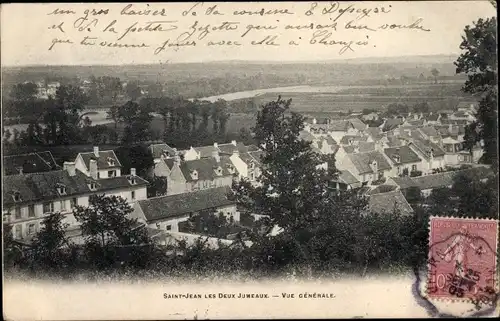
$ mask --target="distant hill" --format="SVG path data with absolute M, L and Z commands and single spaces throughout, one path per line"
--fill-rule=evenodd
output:
M 289 85 L 311 85 L 320 84 L 347 85 L 368 80 L 378 80 L 392 77 L 398 79 L 402 76 L 411 77 L 418 77 L 421 73 L 426 77 L 431 76 L 430 71 L 433 67 L 438 69 L 442 77 L 455 77 L 455 67 L 453 63 L 457 57 L 450 55 L 427 56 L 385 57 L 303 62 L 241 61 L 236 60 L 199 63 L 173 63 L 161 64 L 116 65 L 64 66 L 41 66 L 3 67 L 2 78 L 3 88 L 10 88 L 14 84 L 26 81 L 35 81 L 49 77 L 58 77 L 70 80 L 77 78 L 87 78 L 91 76 L 112 76 L 119 77 L 124 80 L 135 80 L 154 82 L 159 80 L 165 83 L 174 82 L 193 83 L 197 81 L 217 78 L 264 79 L 254 82 L 262 88 L 268 88 Z M 242 88 L 238 91 L 248 90 L 257 88 Z

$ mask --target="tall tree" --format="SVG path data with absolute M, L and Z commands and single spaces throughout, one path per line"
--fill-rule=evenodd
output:
M 150 124 L 153 118 L 154 117 L 150 114 L 150 110 L 145 107 L 141 107 L 137 102 L 129 101 L 119 108 L 119 119 L 124 121 L 125 125 L 125 131 L 123 141 L 127 143 L 136 143 L 150 139 Z
M 497 101 L 498 101 L 497 46 L 497 40 L 496 36 L 497 26 L 497 19 L 494 17 L 486 19 L 479 19 L 472 27 L 468 25 L 465 27 L 460 48 L 463 52 L 459 57 L 455 63 L 457 73 L 465 73 L 468 78 L 462 90 L 466 92 L 480 97 L 479 108 L 476 116 L 478 120 L 477 131 L 478 131 L 477 140 L 483 140 L 484 144 L 484 153 L 482 161 L 489 164 L 498 164 L 498 159 L 497 142 L 498 116 Z
M 151 242 L 144 229 L 140 228 L 137 220 L 127 217 L 133 210 L 126 200 L 117 196 L 94 195 L 90 197 L 88 207 L 77 206 L 73 211 L 75 217 L 81 225 L 82 234 L 85 238 L 85 244 L 86 250 L 91 262 L 100 267 L 109 267 L 121 258 L 116 254 L 116 248 L 126 246 L 132 249 L 136 246 L 140 246 Z
M 35 264 L 50 268 L 55 268 L 62 267 L 65 262 L 65 254 L 62 248 L 64 247 L 71 248 L 72 244 L 68 239 L 65 231 L 69 224 L 63 222 L 64 217 L 61 213 L 57 212 L 45 217 L 42 222 L 42 228 L 36 235 L 33 241 L 33 245 L 32 249 L 33 255 L 33 260 Z
M 325 162 L 319 155 L 312 151 L 311 144 L 299 138 L 299 133 L 303 128 L 304 120 L 303 116 L 289 111 L 291 100 L 285 101 L 279 97 L 277 101 L 266 103 L 259 112 L 254 130 L 256 143 L 263 148 L 263 156 L 261 160 L 262 173 L 256 186 L 244 181 L 234 185 L 237 200 L 243 210 L 268 216 L 266 237 L 257 241 L 261 246 L 261 250 L 272 256 L 278 255 L 277 248 L 290 253 L 285 257 L 277 257 L 273 260 L 312 264 L 316 262 L 326 262 L 351 256 L 351 250 L 348 245 L 353 243 L 353 229 L 366 206 L 366 201 L 353 192 L 338 193 L 329 187 L 337 174 L 334 167 L 327 170 L 318 167 Z M 268 238 L 269 234 L 276 225 L 284 230 L 276 237 Z

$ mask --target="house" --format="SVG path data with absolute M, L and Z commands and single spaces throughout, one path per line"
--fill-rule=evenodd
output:
M 432 125 L 440 124 L 441 123 L 441 119 L 442 117 L 440 113 L 432 113 L 432 112 L 425 116 L 425 120 L 427 124 Z
M 79 225 L 72 213 L 72 209 L 77 205 L 88 206 L 90 195 L 97 194 L 114 195 L 123 197 L 130 202 L 147 198 L 146 187 L 148 182 L 139 177 L 135 176 L 135 168 L 129 176 L 101 179 L 92 179 L 77 169 L 74 162 L 65 162 L 62 170 L 4 176 L 3 205 L 4 222 L 13 226 L 14 239 L 30 239 L 40 228 L 40 224 L 45 216 L 50 213 L 59 212 L 64 215 L 64 223 L 68 224 L 71 230 Z
M 360 142 L 373 142 L 369 136 L 353 135 L 346 135 L 341 138 L 339 143 L 342 145 L 352 145 L 357 144 Z
M 310 133 L 316 137 L 329 135 L 338 142 L 344 135 L 356 135 L 360 132 L 348 121 L 342 120 L 331 121 L 331 122 L 327 124 L 305 124 L 304 130 L 308 131 Z
M 366 135 L 368 135 L 371 139 L 373 141 L 378 141 L 384 136 L 382 132 L 382 129 L 378 127 L 368 127 L 365 131 Z
M 422 172 L 423 168 L 422 160 L 411 148 L 406 145 L 398 147 L 384 149 L 384 153 L 391 163 L 393 169 L 390 174 L 390 176 L 394 176 L 405 175 L 411 175 L 411 173 Z
M 471 113 L 473 114 L 477 112 L 478 108 L 478 102 L 470 101 L 460 101 L 456 107 L 456 110 L 460 112 L 464 112 Z
M 424 196 L 429 196 L 433 189 L 443 188 L 448 187 L 452 187 L 455 178 L 460 175 L 469 175 L 477 178 L 484 182 L 490 177 L 494 175 L 490 167 L 484 166 L 481 166 L 473 168 L 464 170 L 451 171 L 419 177 L 412 178 L 415 186 L 419 188 Z
M 234 140 L 232 140 L 231 143 L 219 144 L 218 143 L 219 154 L 222 155 L 232 155 L 236 151 L 240 153 L 248 152 L 248 148 L 241 142 L 237 142 Z
M 420 133 L 423 137 L 424 138 L 429 140 L 435 143 L 439 143 L 441 139 L 441 135 L 440 133 L 435 127 L 431 126 L 425 126 L 417 129 L 418 133 Z
M 159 143 L 161 144 L 152 144 L 147 148 L 151 151 L 154 161 L 155 159 L 155 162 L 159 161 L 160 159 L 164 159 L 173 158 L 177 150 L 164 143 Z
M 422 171 L 424 175 L 430 174 L 435 170 L 444 168 L 446 164 L 445 161 L 445 152 L 436 144 L 429 140 L 419 139 L 413 139 L 408 145 L 422 160 Z
M 62 169 L 57 165 L 52 155 L 48 150 L 43 152 L 37 152 L 33 153 L 16 155 L 4 156 L 3 159 L 2 169 L 4 175 L 10 175 L 23 174 L 42 172 Z
M 456 165 L 470 163 L 470 158 L 466 156 L 469 152 L 464 150 L 463 141 L 451 137 L 447 137 L 442 140 L 442 147 L 445 153 L 445 161 L 446 165 Z
M 339 170 L 347 170 L 359 181 L 363 184 L 371 184 L 371 182 L 381 179 L 389 174 L 392 168 L 385 156 L 378 150 L 362 153 L 355 153 L 347 154 L 343 157 L 336 158 L 336 165 Z
M 96 179 L 115 177 L 121 177 L 121 164 L 113 150 L 99 151 L 99 147 L 95 146 L 93 149 L 93 152 L 79 153 L 76 158 L 75 163 L 76 169 L 82 172 L 87 176 Z
M 337 190 L 349 190 L 359 188 L 362 186 L 361 182 L 357 180 L 355 176 L 347 170 L 340 170 L 338 176 L 338 177 L 334 182 L 334 188 Z
M 230 156 L 225 155 L 220 156 L 218 150 L 213 149 L 211 158 L 206 157 L 198 159 L 181 161 L 179 156 L 175 157 L 172 163 L 169 175 L 167 177 L 167 195 L 171 195 L 187 193 L 194 191 L 224 186 L 231 186 L 234 178 L 238 176 L 236 169 L 231 161 Z
M 389 119 L 385 119 L 384 123 L 380 126 L 383 132 L 391 131 L 397 128 L 403 124 L 405 120 L 404 118 L 387 118 Z
M 208 210 L 214 210 L 218 213 L 223 213 L 228 219 L 232 218 L 236 222 L 240 221 L 239 213 L 236 208 L 236 202 L 228 198 L 231 193 L 230 187 L 219 187 L 215 188 L 188 192 L 188 193 L 157 197 L 139 201 L 134 206 L 134 210 L 131 214 L 132 217 L 137 218 L 139 222 L 143 222 L 150 228 L 167 231 L 178 232 L 179 228 L 178 224 L 187 220 L 193 215 L 201 211 Z
M 400 190 L 395 190 L 390 192 L 370 194 L 369 199 L 369 208 L 372 213 L 383 214 L 391 214 L 398 211 L 402 215 L 410 215 L 414 212 L 412 208 Z

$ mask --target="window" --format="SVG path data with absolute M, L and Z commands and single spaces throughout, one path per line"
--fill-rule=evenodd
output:
M 97 187 L 95 182 L 89 182 L 88 185 L 89 189 L 93 191 L 96 190 L 96 186 Z
M 66 187 L 63 185 L 59 185 L 57 188 L 57 190 L 60 196 L 61 195 L 65 195 L 66 193 Z
M 159 229 L 161 228 L 160 223 L 156 223 L 156 228 Z
M 109 166 L 115 166 L 115 160 L 113 158 L 109 157 L 107 160 Z
M 21 219 L 21 208 L 19 207 L 15 207 L 15 218 L 17 219 Z
M 417 165 L 412 165 L 412 171 L 417 171 Z
M 16 192 L 13 194 L 13 198 L 15 202 L 19 202 L 22 201 L 21 194 L 18 192 Z
M 97 179 L 100 179 L 100 172 L 97 172 Z
M 77 204 L 78 206 L 77 198 L 72 198 L 70 201 L 70 206 L 71 208 L 75 208 L 76 206 Z
M 108 171 L 108 177 L 111 177 L 109 178 L 114 177 L 115 177 L 115 172 L 113 169 L 112 171 Z
M 66 200 L 62 200 L 61 202 L 60 200 L 60 207 L 61 211 L 65 211 L 66 209 Z
M 35 234 L 35 223 L 32 223 L 28 225 L 28 235 L 32 235 Z
M 22 224 L 19 224 L 15 226 L 15 238 L 17 239 L 21 239 L 22 237 Z
M 131 200 L 135 200 L 136 194 L 135 196 L 135 191 L 131 191 Z
M 166 230 L 170 230 L 168 231 L 172 230 L 172 225 L 167 225 L 166 228 Z
M 54 206 L 52 202 L 48 202 L 43 204 L 43 212 L 44 214 L 48 213 L 52 213 L 54 210 Z
M 35 217 L 35 212 L 34 205 L 29 205 L 28 208 L 28 216 L 31 217 Z
M 129 182 L 131 185 L 135 185 L 136 183 L 136 178 L 133 176 L 129 176 Z

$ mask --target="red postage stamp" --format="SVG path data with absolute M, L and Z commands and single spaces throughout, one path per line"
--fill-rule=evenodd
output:
M 430 224 L 428 268 L 428 276 L 427 293 L 430 298 L 439 299 L 462 299 L 488 303 L 496 297 L 498 283 L 496 279 L 497 267 L 498 220 L 442 217 L 430 217 Z

